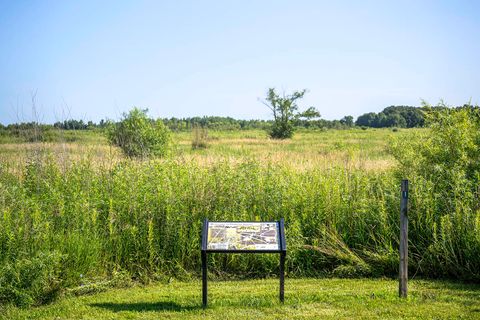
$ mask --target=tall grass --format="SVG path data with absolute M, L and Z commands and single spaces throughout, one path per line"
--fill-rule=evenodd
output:
M 197 125 L 193 127 L 192 132 L 192 149 L 204 149 L 208 147 L 208 131 L 207 127 L 202 127 Z
M 195 276 L 200 270 L 200 241 L 202 220 L 207 217 L 211 220 L 275 220 L 285 217 L 287 237 L 287 274 L 291 276 L 315 276 L 331 274 L 344 277 L 365 276 L 396 276 L 398 264 L 399 175 L 392 170 L 366 170 L 353 165 L 308 166 L 298 170 L 287 161 L 225 157 L 206 165 L 187 157 L 142 161 L 135 160 L 93 161 L 98 155 L 89 155 L 60 164 L 56 155 L 37 151 L 35 156 L 16 167 L 10 160 L 0 160 L 0 302 L 13 302 L 20 305 L 38 304 L 46 302 L 64 288 L 77 286 L 93 280 L 113 278 L 120 273 L 144 282 L 164 276 L 186 277 Z M 474 193 L 449 197 L 450 213 L 439 205 L 439 190 L 415 171 L 408 174 L 411 179 L 410 222 L 410 274 L 416 276 L 449 277 L 480 282 L 480 213 Z M 277 274 L 278 258 L 271 255 L 217 255 L 211 256 L 209 269 L 212 276 L 262 277 Z
M 199 245 L 202 220 L 207 217 L 211 220 L 275 220 L 282 217 L 286 220 L 288 252 L 288 274 L 292 276 L 318 275 L 332 272 L 340 276 L 380 275 L 395 276 L 397 267 L 399 184 L 390 172 L 377 173 L 342 169 L 297 171 L 288 166 L 253 161 L 233 164 L 226 161 L 207 167 L 188 161 L 169 160 L 140 162 L 128 160 L 119 163 L 110 168 L 94 165 L 89 161 L 80 161 L 62 169 L 51 155 L 26 164 L 22 176 L 12 174 L 4 166 L 0 171 L 0 265 L 4 284 L 11 280 L 5 279 L 6 270 L 19 262 L 38 259 L 56 251 L 61 257 L 61 262 L 54 265 L 55 284 L 64 287 L 79 285 L 85 278 L 108 277 L 117 271 L 128 272 L 134 279 L 147 280 L 159 275 L 188 276 L 199 272 Z M 436 224 L 430 204 L 436 200 L 426 185 L 413 185 L 411 213 L 411 258 L 412 275 L 447 275 L 468 279 L 480 280 L 480 216 L 478 212 L 466 219 L 459 218 L 442 222 L 442 237 L 434 243 Z M 278 260 L 270 255 L 214 255 L 210 261 L 210 272 L 218 276 L 228 273 L 246 276 L 263 276 L 276 273 Z

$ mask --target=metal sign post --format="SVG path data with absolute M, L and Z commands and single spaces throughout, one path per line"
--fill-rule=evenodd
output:
M 284 277 L 286 253 L 286 246 L 283 217 L 281 220 L 272 222 L 240 222 L 236 221 L 214 222 L 210 222 L 205 218 L 202 231 L 201 261 L 202 259 L 202 303 L 205 308 L 207 305 L 208 288 L 207 277 L 207 253 L 275 253 L 280 255 L 280 279 L 279 298 L 281 302 L 284 302 Z

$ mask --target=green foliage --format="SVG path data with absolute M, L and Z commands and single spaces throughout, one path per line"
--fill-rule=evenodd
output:
M 110 125 L 108 132 L 108 137 L 111 143 L 120 147 L 128 157 L 136 157 L 165 156 L 168 152 L 170 141 L 170 133 L 161 120 L 153 121 L 147 117 L 147 110 L 142 110 L 134 107 L 128 114 L 124 114 L 123 118 L 120 122 Z
M 340 123 L 348 127 L 352 127 L 354 125 L 353 116 L 347 116 L 343 117 L 340 121 Z
M 9 135 L 13 140 L 15 142 L 49 142 L 53 140 L 54 134 L 52 126 L 50 125 L 41 124 L 36 122 L 31 122 L 27 123 L 21 123 L 11 124 L 6 127 L 3 131 L 5 135 Z
M 84 121 L 82 120 L 69 119 L 62 122 L 58 122 L 54 123 L 54 127 L 57 128 L 65 130 L 84 130 L 95 127 L 92 121 L 87 122 L 89 123 L 84 123 Z
M 297 167 L 267 160 L 250 160 L 276 149 L 267 149 L 260 131 L 254 135 L 255 144 L 250 147 L 259 152 L 237 157 L 238 148 L 225 148 L 216 143 L 208 149 L 226 157 L 207 165 L 183 157 L 148 161 L 126 159 L 116 162 L 101 161 L 94 163 L 88 158 L 62 165 L 53 156 L 40 157 L 12 169 L 1 160 L 0 171 L 0 269 L 3 276 L 3 299 L 20 305 L 39 304 L 41 300 L 19 296 L 13 288 L 20 288 L 13 280 L 24 274 L 24 264 L 45 254 L 56 252 L 62 256 L 60 264 L 51 263 L 53 269 L 37 279 L 55 279 L 47 287 L 73 288 L 71 294 L 83 294 L 101 291 L 115 284 L 115 275 L 119 273 L 143 282 L 164 277 L 188 278 L 200 271 L 199 243 L 203 218 L 218 220 L 274 220 L 285 217 L 288 247 L 287 272 L 291 277 L 330 275 L 346 277 L 371 276 L 396 276 L 398 267 L 398 235 L 399 181 L 402 176 L 411 179 L 410 212 L 410 263 L 412 275 L 428 277 L 446 277 L 480 282 L 480 217 L 477 206 L 479 128 L 475 108 L 431 114 L 432 129 L 402 130 L 394 135 L 401 138 L 391 147 L 400 164 L 399 174 L 375 167 L 374 171 L 352 165 L 351 157 L 362 157 L 357 148 L 375 158 L 386 159 L 383 148 L 385 137 L 392 130 L 304 131 L 297 133 L 301 137 L 286 146 L 292 153 L 281 153 L 285 157 L 319 147 L 328 156 L 327 160 L 339 162 L 327 168 L 316 166 Z M 208 265 L 212 277 L 265 277 L 278 273 L 278 259 L 270 255 L 212 255 Z M 253 134 L 224 132 L 219 138 L 241 139 Z M 185 133 L 184 146 L 191 153 L 189 133 Z M 271 143 L 271 148 L 278 148 L 278 143 Z
M 263 103 L 272 111 L 274 118 L 274 122 L 269 133 L 271 138 L 278 139 L 292 138 L 294 131 L 294 120 L 303 118 L 310 119 L 321 117 L 319 113 L 315 108 L 311 107 L 301 113 L 295 113 L 298 109 L 297 100 L 302 99 L 306 92 L 305 89 L 301 91 L 295 91 L 290 95 L 285 95 L 281 96 L 276 92 L 274 88 L 269 88 L 266 99 Z
M 12 262 L 8 262 L 1 267 L 0 272 L 0 303 L 12 303 L 18 306 L 25 307 L 47 303 L 55 299 L 59 294 L 61 287 L 60 273 L 62 256 L 57 251 L 52 251 L 48 253 L 39 252 L 34 258 L 22 258 Z
M 321 116 L 319 112 L 313 107 L 309 107 L 308 109 L 295 115 L 296 118 L 304 119 L 309 120 L 313 119 L 318 118 Z
M 425 122 L 424 115 L 424 109 L 410 106 L 391 106 L 386 108 L 378 114 L 373 112 L 367 113 L 359 116 L 356 122 L 356 126 L 362 126 L 379 128 L 386 127 L 395 127 L 406 128 L 423 127 Z
M 275 120 L 254 120 L 234 119 L 230 117 L 204 116 L 206 117 L 176 118 L 164 118 L 162 120 L 167 127 L 173 131 L 177 132 L 186 131 L 191 131 L 195 126 L 199 126 L 217 131 L 226 131 L 249 130 L 255 129 L 266 130 L 270 130 Z M 317 110 L 310 110 L 301 117 L 298 116 L 294 117 L 293 122 L 294 126 L 300 128 L 320 128 L 343 129 L 350 128 L 353 124 L 353 117 L 350 116 L 345 117 L 341 120 L 314 119 L 320 115 Z M 351 117 L 351 122 L 345 122 L 344 119 L 348 119 Z
M 377 240 L 389 235 L 395 228 L 394 219 L 397 210 L 382 210 L 397 204 L 396 198 L 384 197 L 384 192 L 391 194 L 396 189 L 388 175 L 351 171 L 347 176 L 342 168 L 325 171 L 319 168 L 299 172 L 293 168 L 272 164 L 266 165 L 253 161 L 233 165 L 227 162 L 204 167 L 193 162 L 171 160 L 140 162 L 130 160 L 107 166 L 94 167 L 88 162 L 73 163 L 67 168 L 60 168 L 51 157 L 29 164 L 23 178 L 1 173 L 0 230 L 0 266 L 35 255 L 39 252 L 56 250 L 65 256 L 59 270 L 63 286 L 78 286 L 87 277 L 106 277 L 118 270 L 126 271 L 136 279 L 152 278 L 158 273 L 183 277 L 187 274 L 198 271 L 200 266 L 198 244 L 203 219 L 207 217 L 212 220 L 274 220 L 282 217 L 286 218 L 289 249 L 289 274 L 294 275 L 314 275 L 329 272 L 343 263 L 350 264 L 352 260 L 329 260 L 315 251 L 305 250 L 303 244 L 320 245 L 326 236 L 322 231 L 326 223 L 341 231 L 338 236 L 353 253 L 365 246 L 370 247 L 372 252 L 384 252 L 384 242 Z M 263 276 L 277 273 L 277 258 L 270 256 L 250 255 L 232 256 L 218 255 L 211 258 L 210 271 L 215 274 L 230 272 L 241 275 Z M 378 219 L 379 212 L 391 218 Z M 371 230 L 386 230 L 377 234 Z
M 258 129 L 264 130 L 271 126 L 271 121 L 261 120 L 251 120 L 235 119 L 230 117 L 208 116 L 203 117 L 173 118 L 165 118 L 162 120 L 167 127 L 173 131 L 190 131 L 198 126 L 212 130 L 233 131 L 239 130 Z
M 450 109 L 442 103 L 434 110 L 427 106 L 427 122 L 431 129 L 414 140 L 398 139 L 392 147 L 392 152 L 399 162 L 397 175 L 411 179 L 415 197 L 412 203 L 410 217 L 413 221 L 412 244 L 422 249 L 416 253 L 422 257 L 420 268 L 432 268 L 431 273 L 439 276 L 480 278 L 480 212 L 479 208 L 480 174 L 480 113 L 478 107 Z

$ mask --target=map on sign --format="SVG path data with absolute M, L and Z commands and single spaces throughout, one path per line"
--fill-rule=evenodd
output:
M 279 240 L 278 224 L 275 222 L 209 222 L 208 227 L 207 250 L 279 250 Z

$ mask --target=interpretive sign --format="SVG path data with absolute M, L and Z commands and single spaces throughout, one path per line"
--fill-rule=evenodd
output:
M 284 220 L 269 222 L 210 222 L 205 218 L 202 233 L 202 281 L 203 305 L 207 306 L 207 253 L 280 253 L 280 291 L 279 298 L 282 303 L 284 300 L 284 268 L 286 253 L 286 247 L 284 227 Z
M 208 225 L 208 233 L 207 250 L 279 250 L 279 241 L 278 222 L 210 222 Z

